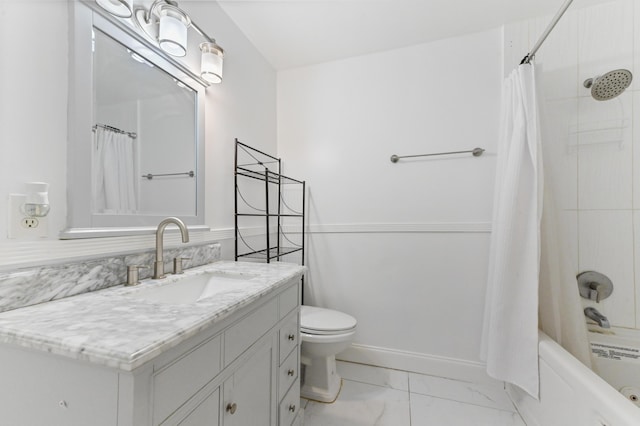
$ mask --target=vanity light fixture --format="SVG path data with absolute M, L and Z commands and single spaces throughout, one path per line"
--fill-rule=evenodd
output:
M 152 40 L 157 42 L 161 49 L 172 56 L 183 57 L 187 52 L 187 42 L 188 28 L 192 28 L 206 40 L 200 44 L 201 56 L 201 78 L 210 83 L 220 83 L 222 79 L 223 58 L 224 52 L 214 39 L 210 37 L 190 18 L 188 14 L 179 7 L 177 2 L 173 0 L 154 0 L 149 9 L 137 8 L 133 14 L 133 20 L 140 29 Z M 116 1 L 114 0 L 101 0 L 105 1 Z
M 130 18 L 133 13 L 132 4 L 133 0 L 96 0 L 97 4 L 111 14 L 117 17 L 122 18 Z
M 223 49 L 212 40 L 200 44 L 200 49 L 202 53 L 201 60 L 201 77 L 209 83 L 218 83 L 222 82 L 223 56 L 224 52 Z
M 191 19 L 183 10 L 179 8 L 177 2 L 170 0 L 155 0 L 152 4 L 149 10 L 143 8 L 139 8 L 134 11 L 134 21 L 150 39 L 155 40 L 165 52 L 173 56 L 181 57 L 186 55 L 187 49 L 187 40 L 188 28 L 191 24 Z
M 161 4 L 157 7 L 159 19 L 158 43 L 163 50 L 173 56 L 182 57 L 186 55 L 187 51 L 187 44 L 188 28 L 191 23 L 191 19 L 186 13 L 176 6 L 169 4 Z

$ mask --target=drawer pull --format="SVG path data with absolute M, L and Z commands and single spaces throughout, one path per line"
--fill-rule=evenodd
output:
M 226 411 L 233 415 L 236 412 L 237 408 L 237 404 L 235 403 L 229 403 L 226 407 Z
M 292 403 L 289 407 L 289 411 L 291 412 L 295 412 L 296 408 L 297 407 L 293 404 Z
M 289 369 L 291 370 L 288 370 L 287 374 L 289 375 L 287 376 L 294 376 L 295 372 L 293 369 Z
M 289 334 L 288 336 L 288 340 L 293 341 L 295 340 L 295 335 L 293 334 Z

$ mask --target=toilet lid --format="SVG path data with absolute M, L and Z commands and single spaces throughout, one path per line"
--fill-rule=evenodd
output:
M 324 334 L 340 332 L 355 329 L 357 322 L 355 318 L 347 314 L 337 311 L 328 309 L 309 306 L 301 306 L 300 322 L 302 331 L 312 334 Z

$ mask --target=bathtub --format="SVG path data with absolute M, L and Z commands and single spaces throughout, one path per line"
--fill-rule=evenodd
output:
M 589 332 L 589 337 L 592 353 L 592 358 L 595 371 L 607 382 L 640 409 L 640 331 L 615 328 L 612 335 L 606 330 Z
M 515 386 L 507 385 L 507 391 L 528 426 L 640 426 L 640 409 L 603 379 L 586 367 L 545 334 L 540 332 L 539 354 L 540 376 L 540 401 L 536 400 Z M 627 340 L 623 346 L 619 336 L 598 335 L 590 332 L 591 345 L 604 357 L 594 356 L 594 363 L 617 388 L 640 386 L 640 361 L 632 359 L 633 355 L 623 355 L 625 348 L 629 349 Z M 640 348 L 640 339 L 635 342 L 635 347 Z M 628 368 L 636 368 L 634 373 Z

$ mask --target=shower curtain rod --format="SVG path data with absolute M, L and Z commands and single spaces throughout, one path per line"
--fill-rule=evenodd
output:
M 520 65 L 528 63 L 533 59 L 538 50 L 555 27 L 559 21 L 574 0 L 566 0 L 560 9 L 556 14 L 549 25 L 536 43 L 530 52 L 524 57 L 520 63 Z
M 115 127 L 109 125 L 99 124 L 94 124 L 96 125 L 92 126 L 92 131 L 94 131 L 95 132 L 98 127 L 113 131 L 114 132 L 122 134 L 126 134 L 128 136 L 133 139 L 137 139 L 137 133 L 133 132 L 128 132 Z

